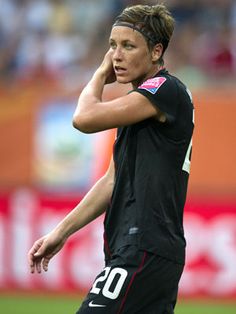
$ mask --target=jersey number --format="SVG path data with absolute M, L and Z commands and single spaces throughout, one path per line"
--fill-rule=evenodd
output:
M 90 291 L 90 293 L 100 294 L 101 288 L 97 287 L 100 282 L 104 282 L 106 280 L 105 284 L 102 290 L 102 294 L 106 297 L 110 299 L 116 299 L 119 295 L 125 280 L 128 274 L 128 273 L 125 269 L 119 268 L 113 268 L 111 271 L 111 267 L 105 267 L 104 270 L 105 273 L 96 279 Z M 115 278 L 116 277 L 117 277 L 115 287 L 113 283 L 113 282 Z
M 182 171 L 183 170 L 187 172 L 190 173 L 191 156 L 192 148 L 192 138 L 191 140 L 188 147 L 185 157 L 184 162 L 182 167 Z M 194 109 L 193 112 L 193 116 L 192 121 L 194 124 Z M 191 96 L 190 91 L 189 94 L 191 99 L 192 99 Z
M 191 156 L 192 146 L 192 138 L 191 140 L 188 147 L 184 162 L 182 167 L 182 171 L 183 170 L 187 172 L 190 173 Z

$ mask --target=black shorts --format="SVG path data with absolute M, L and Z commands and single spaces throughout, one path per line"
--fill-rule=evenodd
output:
M 76 314 L 95 314 L 99 313 L 114 314 L 173 314 L 176 302 L 178 289 L 178 285 L 184 266 L 173 262 L 162 257 L 143 251 L 137 251 L 137 248 L 133 246 L 128 246 L 120 249 L 118 253 L 113 258 L 107 262 L 106 266 L 96 278 L 90 291 Z

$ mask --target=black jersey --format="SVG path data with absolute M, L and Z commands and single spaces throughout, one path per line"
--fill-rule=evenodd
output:
M 113 254 L 125 245 L 134 245 L 141 250 L 146 250 L 180 263 L 184 263 L 185 257 L 185 241 L 183 227 L 183 212 L 186 196 L 189 173 L 191 146 L 191 141 L 193 130 L 193 107 L 190 94 L 184 84 L 165 70 L 161 70 L 156 76 L 148 80 L 132 92 L 140 93 L 149 99 L 152 104 L 160 109 L 167 117 L 166 123 L 162 123 L 152 118 L 126 127 L 119 127 L 114 147 L 115 183 L 110 204 L 107 210 L 104 223 L 105 231 L 105 253 Z

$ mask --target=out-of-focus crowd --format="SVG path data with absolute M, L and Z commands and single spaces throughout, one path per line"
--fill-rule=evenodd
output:
M 101 0 L 0 0 L 0 82 L 6 84 L 22 80 L 33 80 L 39 77 L 58 80 L 66 86 L 75 87 L 85 82 L 101 61 L 104 54 L 108 47 L 108 40 L 110 31 L 114 18 L 125 6 L 139 3 L 154 4 L 159 1 Z M 197 86 L 219 80 L 230 81 L 236 77 L 236 0 L 167 0 L 163 1 L 173 14 L 176 20 L 175 32 L 165 58 L 167 67 L 175 74 Z

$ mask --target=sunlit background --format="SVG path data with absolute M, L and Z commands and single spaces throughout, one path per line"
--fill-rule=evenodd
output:
M 102 217 L 97 220 L 72 237 L 64 249 L 52 262 L 46 275 L 31 275 L 28 269 L 26 255 L 34 240 L 52 229 L 60 219 L 74 207 L 97 179 L 104 173 L 110 159 L 115 130 L 89 135 L 82 134 L 71 127 L 72 116 L 81 90 L 100 63 L 108 47 L 109 33 L 115 17 L 128 5 L 141 3 L 154 4 L 158 1 L 98 0 L 0 0 L 0 313 L 16 313 L 29 314 L 43 313 L 53 313 L 52 308 L 58 306 L 56 313 L 73 313 L 72 309 L 64 310 L 62 304 L 73 304 L 74 311 L 96 275 L 103 265 L 102 242 Z M 212 306 L 217 303 L 213 313 L 225 314 L 236 313 L 236 115 L 236 0 L 165 0 L 166 4 L 176 19 L 175 31 L 165 58 L 166 68 L 186 83 L 193 93 L 196 119 L 190 180 L 184 220 L 187 243 L 187 260 L 179 291 L 180 301 L 177 314 L 211 313 Z M 126 94 L 130 87 L 113 84 L 105 88 L 105 100 Z M 54 303 L 44 303 L 45 298 L 37 299 L 38 295 L 45 294 L 67 298 L 64 303 L 56 298 Z M 203 299 L 205 303 L 198 308 Z M 68 299 L 77 294 L 75 299 Z

